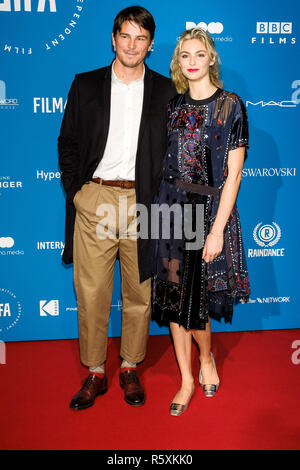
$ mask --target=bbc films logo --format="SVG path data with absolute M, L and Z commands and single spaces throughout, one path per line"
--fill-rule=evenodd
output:
M 267 100 L 261 99 L 254 101 L 246 100 L 246 107 L 251 107 L 255 109 L 258 109 L 271 107 L 276 109 L 289 108 L 295 108 L 300 102 L 300 80 L 294 80 L 291 85 L 292 90 L 291 96 L 286 99 L 282 100 L 278 99 L 274 100 Z
M 9 236 L 7 237 L 0 237 L 0 256 L 9 256 L 24 255 L 24 251 L 19 249 L 12 249 L 15 244 L 15 239 Z
M 40 300 L 39 304 L 40 316 L 45 317 L 52 316 L 56 317 L 59 316 L 59 300 L 48 300 L 50 301 L 44 300 Z
M 8 109 L 13 110 L 11 109 L 16 109 L 17 106 L 19 106 L 18 99 L 14 98 L 7 97 L 6 87 L 6 83 L 2 80 L 0 80 L 0 109 Z
M 187 30 L 198 27 L 209 33 L 209 34 L 213 36 L 214 41 L 219 42 L 232 42 L 233 38 L 229 36 L 220 36 L 224 29 L 224 25 L 220 22 L 211 22 L 207 23 L 200 21 L 202 22 L 196 23 L 191 21 L 187 21 L 189 22 L 186 22 L 186 30 Z
M 56 48 L 73 35 L 78 28 L 86 0 L 71 0 L 67 2 L 59 2 L 56 0 L 3 0 L 0 4 L 0 22 L 5 22 L 6 26 L 5 35 L 0 44 L 0 53 L 15 55 L 31 55 L 39 52 L 52 50 Z M 16 17 L 22 21 L 26 35 L 22 38 L 20 29 L 16 30 Z
M 21 304 L 18 300 L 15 294 L 9 290 L 4 288 L 0 288 L 0 332 L 8 331 L 16 325 L 21 318 L 22 310 Z
M 258 249 L 248 249 L 248 258 L 267 257 L 283 257 L 285 249 L 283 248 L 273 248 L 277 244 L 281 238 L 281 228 L 277 223 L 273 222 L 270 224 L 263 224 L 260 222 L 254 227 L 253 234 L 253 238 L 256 243 L 260 248 Z
M 296 37 L 293 36 L 293 22 L 263 22 L 261 21 L 256 23 L 256 36 L 251 37 L 251 44 L 262 45 L 281 46 L 288 45 L 292 45 L 296 44 Z

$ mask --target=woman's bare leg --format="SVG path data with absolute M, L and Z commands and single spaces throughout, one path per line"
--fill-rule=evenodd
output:
M 189 400 L 194 388 L 194 381 L 192 373 L 191 359 L 191 355 L 192 337 L 191 331 L 186 331 L 184 327 L 180 326 L 176 323 L 170 322 L 170 328 L 174 343 L 175 352 L 179 367 L 181 375 L 181 381 L 182 379 L 181 387 L 173 399 L 173 403 L 184 404 Z
M 216 371 L 213 366 L 213 362 L 211 356 L 211 326 L 210 319 L 206 325 L 205 330 L 192 330 L 193 337 L 197 343 L 200 351 L 200 359 L 202 375 L 203 384 L 217 384 L 219 380 L 218 375 Z

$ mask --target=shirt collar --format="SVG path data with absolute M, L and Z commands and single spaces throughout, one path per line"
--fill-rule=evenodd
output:
M 145 66 L 143 63 L 143 73 L 142 77 L 139 78 L 133 81 L 128 85 L 126 85 L 123 81 L 118 78 L 114 71 L 115 60 L 112 65 L 112 83 L 117 84 L 122 84 L 128 86 L 129 86 L 132 84 L 138 84 L 141 82 L 143 82 L 145 74 Z

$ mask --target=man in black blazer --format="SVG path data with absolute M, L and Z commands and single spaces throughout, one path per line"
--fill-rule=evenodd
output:
M 69 405 L 74 409 L 83 409 L 93 405 L 95 398 L 107 391 L 107 381 L 105 372 L 108 326 L 111 304 L 114 268 L 117 255 L 120 259 L 122 291 L 122 329 L 120 354 L 123 360 L 120 371 L 120 384 L 124 391 L 125 401 L 134 406 L 141 406 L 145 401 L 145 394 L 136 372 L 136 365 L 145 358 L 150 320 L 151 252 L 150 229 L 150 208 L 160 181 L 162 162 L 166 148 L 166 133 L 167 103 L 175 93 L 171 80 L 149 69 L 144 63 L 147 53 L 152 49 L 155 25 L 152 15 L 142 7 L 130 7 L 121 11 L 115 18 L 112 39 L 116 57 L 111 66 L 76 75 L 71 87 L 58 141 L 59 158 L 62 182 L 67 195 L 66 202 L 66 228 L 63 260 L 66 264 L 74 261 L 74 282 L 78 305 L 79 338 L 81 362 L 88 367 L 90 372 L 83 385 Z M 136 211 L 134 217 L 125 208 L 134 207 L 141 203 L 148 211 L 148 239 L 138 237 Z M 124 236 L 124 231 L 134 236 Z

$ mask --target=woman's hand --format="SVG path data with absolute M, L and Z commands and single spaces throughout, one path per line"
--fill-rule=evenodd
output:
M 245 153 L 245 147 L 241 147 L 236 149 L 229 151 L 227 169 L 228 167 L 228 174 L 222 192 L 215 220 L 210 232 L 207 237 L 203 250 L 202 258 L 208 263 L 213 261 L 221 253 L 223 246 L 223 232 L 235 202 L 239 188 L 242 175 L 242 171 Z
M 219 256 L 222 251 L 223 247 L 223 235 L 215 234 L 211 232 L 207 236 L 203 250 L 202 258 L 208 263 L 213 261 L 217 256 Z

